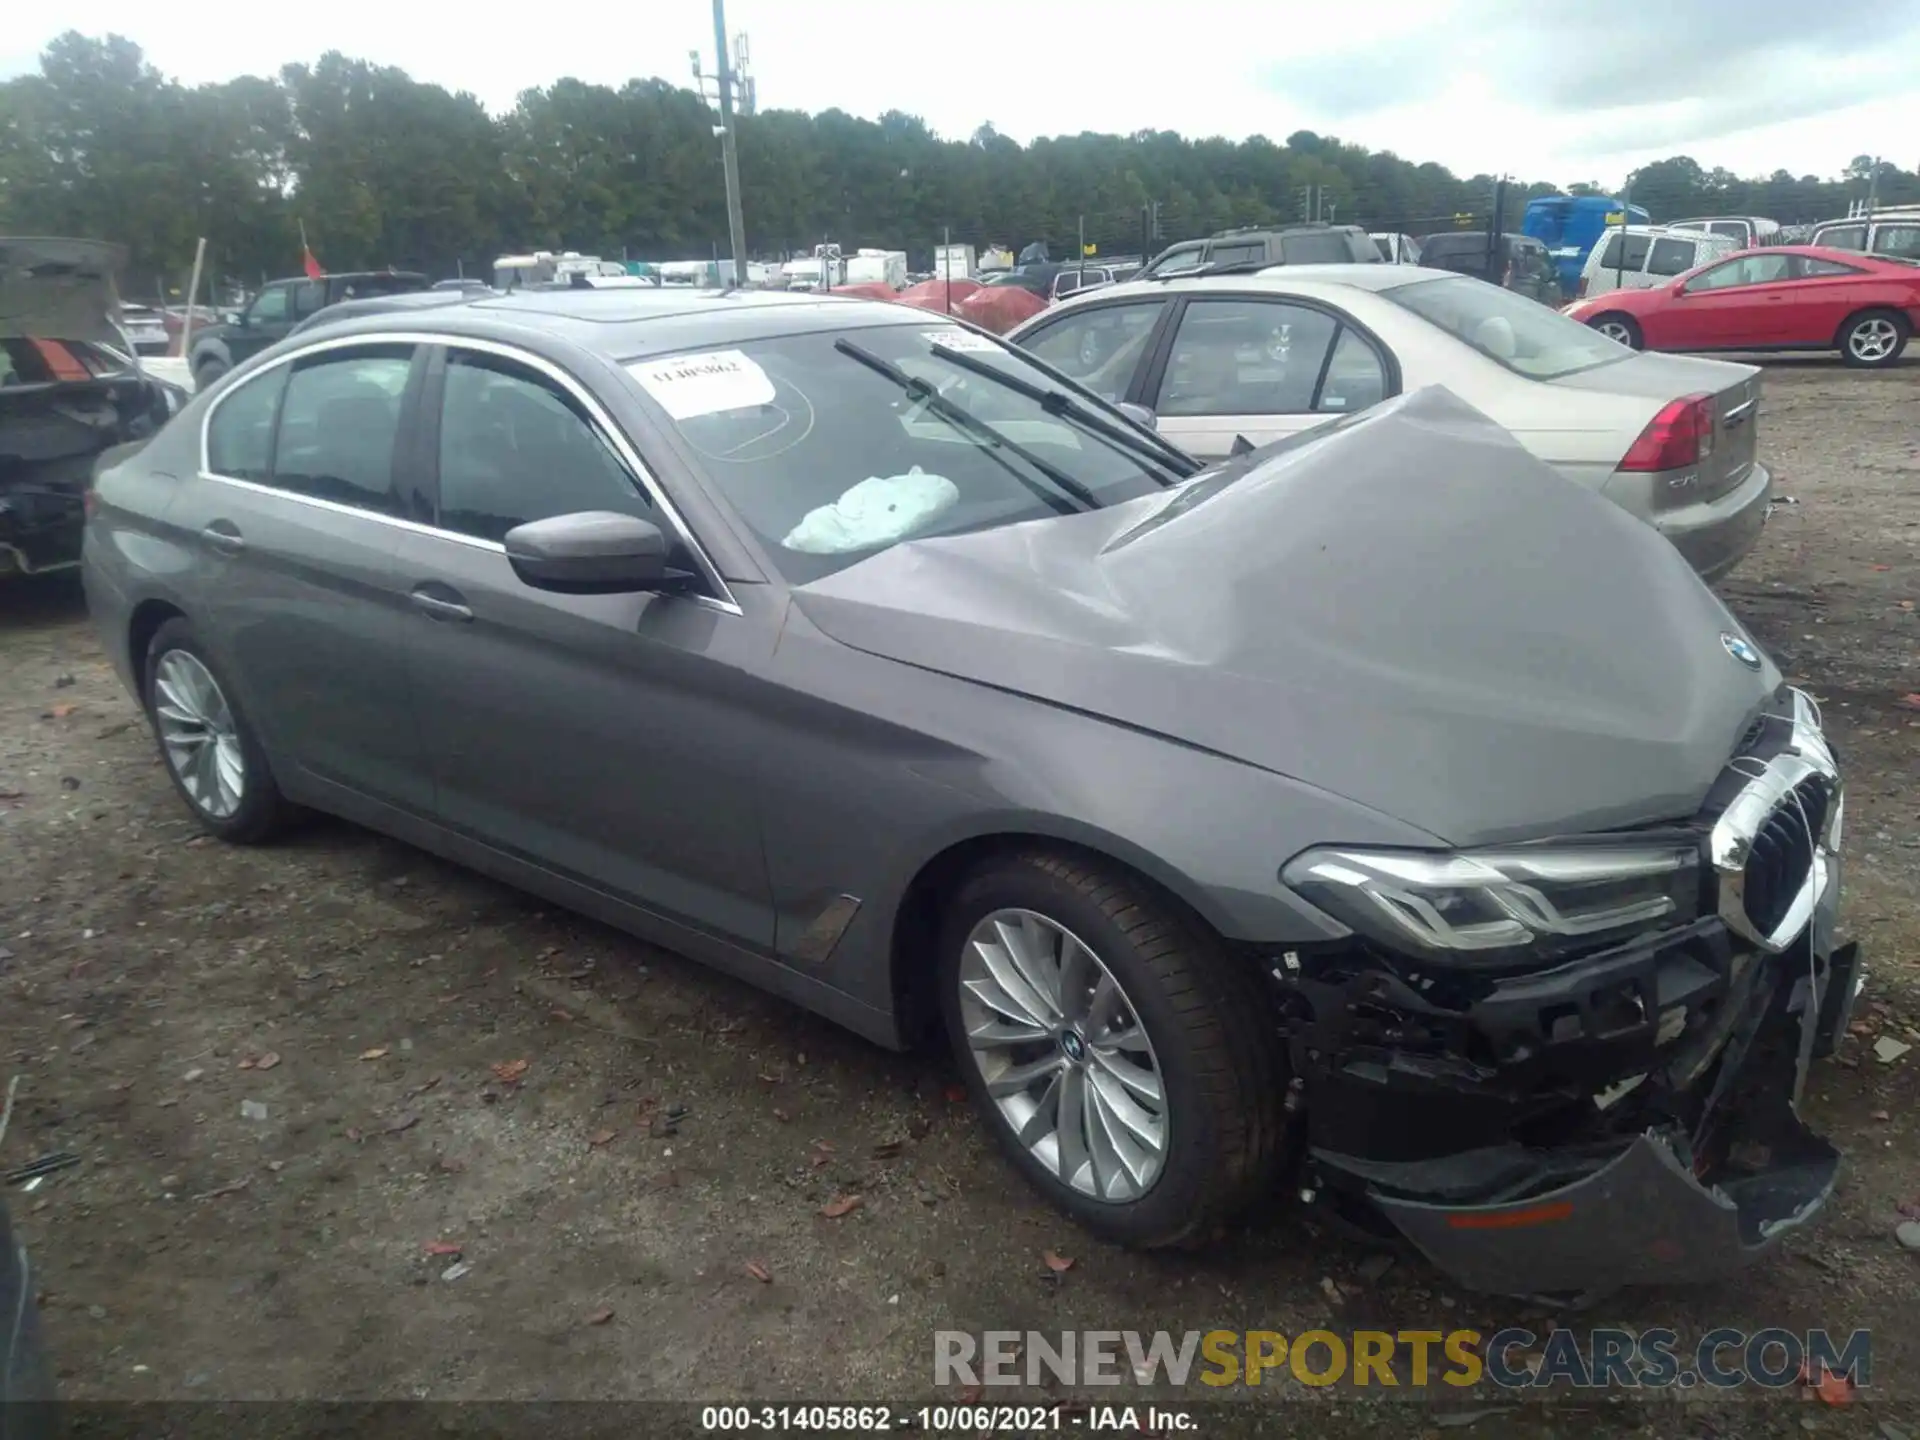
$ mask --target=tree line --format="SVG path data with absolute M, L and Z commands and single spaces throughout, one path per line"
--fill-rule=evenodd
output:
M 37 71 L 0 83 L 0 233 L 81 235 L 120 241 L 132 252 L 125 290 L 134 298 L 183 287 L 198 236 L 209 238 L 210 273 L 248 284 L 299 270 L 301 230 L 329 269 L 402 268 L 487 275 L 497 254 L 545 247 L 653 260 L 706 258 L 725 253 L 727 226 L 714 114 L 696 92 L 658 79 L 633 80 L 618 89 L 567 79 L 522 93 L 510 113 L 492 117 L 479 100 L 334 51 L 279 73 L 189 88 L 161 74 L 130 40 L 68 32 L 45 49 Z M 964 140 L 941 139 L 919 118 L 893 110 L 873 122 L 844 113 L 770 110 L 737 119 L 748 248 L 756 258 L 780 258 L 823 241 L 897 248 L 923 258 L 940 240 L 1019 247 L 1039 239 L 1064 258 L 1084 238 L 1102 254 L 1132 252 L 1222 228 L 1317 217 L 1415 233 L 1487 223 L 1499 193 L 1506 227 L 1515 229 L 1526 198 L 1563 188 L 1545 181 L 1466 176 L 1304 131 L 1274 140 L 1189 139 L 1168 131 L 1060 136 L 1022 146 L 985 124 Z M 1873 190 L 1881 204 L 1920 202 L 1920 176 L 1861 156 L 1840 177 L 1741 177 L 1676 156 L 1628 176 L 1633 198 L 1659 218 L 1752 212 L 1790 223 L 1835 217 Z M 1592 180 L 1565 189 L 1598 192 Z

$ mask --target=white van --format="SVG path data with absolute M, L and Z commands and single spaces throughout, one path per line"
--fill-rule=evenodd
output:
M 1902 207 L 1897 210 L 1880 210 L 1873 215 L 1825 222 L 1815 227 L 1808 244 L 1851 251 L 1920 261 L 1920 207 Z
M 1694 218 L 1665 222 L 1666 228 L 1703 231 L 1731 238 L 1739 249 L 1784 243 L 1780 225 L 1772 219 L 1756 216 L 1717 216 Z
M 1576 289 L 1576 299 L 1585 299 L 1619 289 L 1654 288 L 1704 263 L 1742 248 L 1732 238 L 1707 232 L 1658 226 L 1611 227 L 1589 254 Z

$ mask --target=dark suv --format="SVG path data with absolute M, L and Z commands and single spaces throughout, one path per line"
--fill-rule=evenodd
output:
M 1384 263 L 1369 233 L 1359 226 L 1317 223 L 1283 227 L 1230 230 L 1205 239 L 1178 243 L 1162 251 L 1134 279 L 1148 279 L 1222 266 L 1347 263 Z
M 1549 251 L 1540 240 L 1511 232 L 1498 235 L 1490 246 L 1488 231 L 1456 231 L 1433 234 L 1419 239 L 1422 266 L 1447 270 L 1492 282 L 1556 308 L 1563 300 L 1557 268 Z
M 425 274 L 390 270 L 329 274 L 316 279 L 302 277 L 272 281 L 261 289 L 233 324 L 216 326 L 194 333 L 189 365 L 197 387 L 203 389 L 230 369 L 289 335 L 301 322 L 329 306 L 346 300 L 427 289 L 431 283 Z

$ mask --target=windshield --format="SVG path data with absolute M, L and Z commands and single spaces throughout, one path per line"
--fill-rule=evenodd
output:
M 1431 323 L 1515 373 L 1537 380 L 1548 380 L 1630 357 L 1634 351 L 1526 296 L 1470 278 L 1450 277 L 1403 285 L 1383 292 L 1387 298 Z
M 1008 346 L 957 326 L 930 323 L 808 334 L 631 362 L 626 367 L 670 420 L 710 481 L 751 529 L 789 584 L 806 584 L 906 540 L 1072 514 L 1160 491 L 1170 472 L 1101 438 L 1021 390 L 1059 391 L 1062 382 Z M 1096 401 L 1075 394 L 1076 403 L 1117 427 L 1129 423 Z M 1023 383 L 1016 387 L 973 372 L 955 356 Z

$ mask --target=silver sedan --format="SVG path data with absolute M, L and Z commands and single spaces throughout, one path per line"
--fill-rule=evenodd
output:
M 1772 478 L 1755 453 L 1761 374 L 1755 367 L 1693 357 L 1637 353 L 1529 299 L 1465 276 L 1414 266 L 1289 266 L 1111 286 L 1051 308 L 1008 337 L 1105 398 L 1150 410 L 1159 433 L 1204 461 L 1269 442 L 1427 385 L 1444 385 L 1511 432 L 1537 457 L 1655 526 L 1710 580 L 1730 570 L 1754 544 L 1766 517 Z

